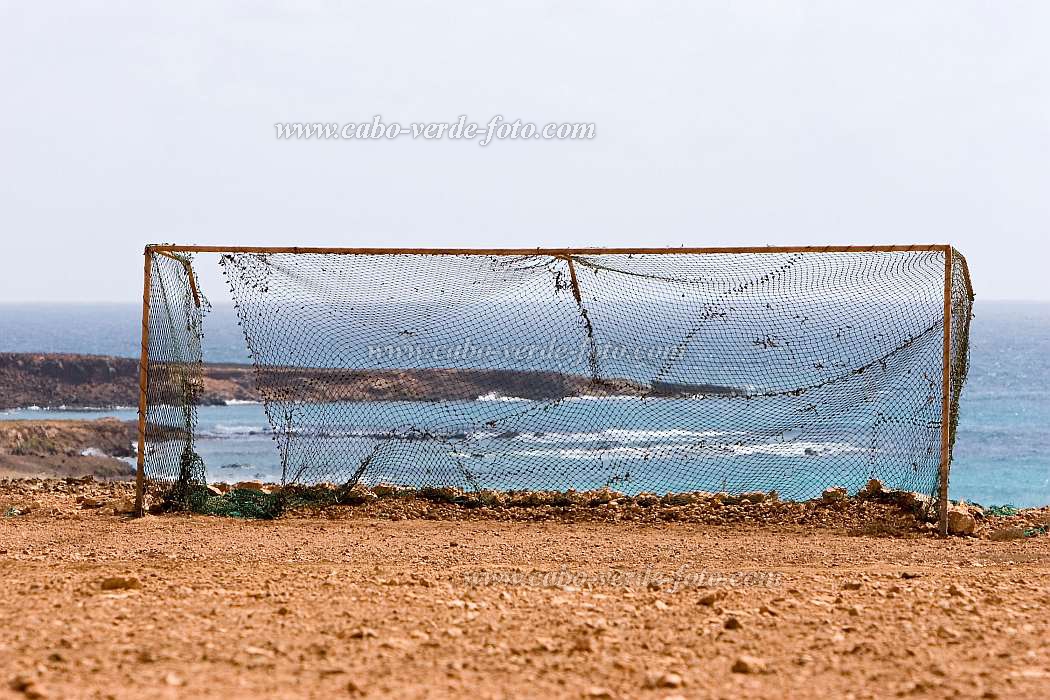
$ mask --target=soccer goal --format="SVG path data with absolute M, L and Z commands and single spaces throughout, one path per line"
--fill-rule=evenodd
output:
M 923 493 L 944 512 L 959 398 L 967 370 L 967 343 L 973 296 L 965 259 L 949 245 L 669 249 L 316 249 L 152 245 L 145 250 L 138 477 L 139 495 L 156 488 L 178 496 L 206 484 L 209 470 L 197 452 L 197 411 L 204 380 L 201 334 L 208 303 L 193 269 L 207 255 L 217 257 L 229 286 L 272 438 L 280 484 L 444 486 L 470 490 L 584 490 L 607 487 L 630 493 L 777 491 L 782 498 L 809 499 L 831 485 L 857 490 L 872 478 L 891 488 Z

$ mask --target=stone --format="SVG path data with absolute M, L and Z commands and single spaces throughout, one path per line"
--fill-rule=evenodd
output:
M 113 577 L 108 577 L 102 580 L 100 585 L 102 590 L 110 591 L 111 590 L 124 590 L 139 589 L 143 586 L 138 578 L 130 577 L 115 576 Z
M 716 589 L 709 592 L 700 597 L 698 604 L 705 606 L 711 606 L 725 598 L 727 594 L 724 589 Z
M 135 504 L 133 499 L 127 498 L 122 499 L 117 499 L 106 502 L 99 510 L 100 514 L 109 515 L 121 515 L 133 513 L 135 509 Z
M 734 616 L 730 616 L 725 620 L 724 624 L 724 628 L 728 630 L 737 630 L 742 628 L 742 625 L 738 618 Z
M 767 673 L 768 669 L 768 664 L 764 659 L 749 655 L 740 655 L 734 662 L 731 668 L 731 672 L 746 674 Z
M 822 494 L 821 499 L 824 503 L 835 503 L 843 501 L 848 498 L 848 491 L 843 487 L 836 487 L 827 488 Z
M 867 483 L 857 494 L 858 498 L 865 499 L 876 499 L 884 493 L 885 491 L 881 482 L 877 479 L 870 479 Z
M 952 535 L 963 536 L 973 536 L 976 526 L 976 519 L 966 508 L 959 506 L 952 506 L 949 510 L 947 516 L 947 523 L 948 533 Z
M 350 637 L 356 639 L 376 638 L 379 634 L 374 629 L 367 627 L 362 627 L 351 632 Z
M 670 689 L 682 687 L 684 684 L 684 680 L 679 674 L 671 672 L 662 672 L 656 671 L 648 674 L 646 680 L 645 686 L 648 688 L 663 688 Z
M 48 697 L 47 693 L 37 681 L 28 676 L 16 676 L 9 685 L 13 691 L 21 693 L 24 697 L 33 700 L 42 700 Z
M 262 483 L 258 481 L 242 481 L 233 485 L 233 489 L 249 490 L 264 493 L 268 493 L 268 491 Z
M 596 686 L 588 687 L 584 692 L 584 697 L 597 699 L 610 700 L 614 697 L 611 691 L 607 688 Z

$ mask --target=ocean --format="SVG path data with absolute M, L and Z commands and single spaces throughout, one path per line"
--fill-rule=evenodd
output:
M 1042 505 L 1050 503 L 1050 462 L 1044 448 L 1050 433 L 1050 303 L 984 302 L 977 300 L 972 328 L 970 376 L 963 394 L 950 490 L 952 498 L 985 504 Z M 130 304 L 0 304 L 0 352 L 67 352 L 137 357 L 140 308 Z M 245 404 L 200 408 L 198 448 L 209 467 L 209 478 L 225 480 L 272 479 L 278 472 L 278 458 L 262 406 Z M 249 362 L 232 307 L 219 305 L 208 317 L 204 346 L 208 362 Z M 618 425 L 600 439 L 615 442 L 618 449 L 631 450 L 639 441 L 689 439 L 675 432 L 675 425 L 647 426 Z M 105 416 L 134 419 L 134 408 L 99 411 L 43 411 L 30 409 L 0 412 L 0 420 L 27 418 L 95 418 Z M 521 451 L 527 457 L 530 450 L 563 450 L 578 439 L 568 435 L 563 446 L 556 436 L 533 436 L 541 442 Z M 403 414 L 405 406 L 376 404 L 373 428 L 383 430 L 384 411 Z M 482 412 L 499 397 L 491 396 L 461 406 L 463 412 Z M 573 456 L 578 464 L 588 461 L 587 446 L 575 445 Z M 527 434 L 512 438 L 528 442 Z M 422 404 L 412 410 L 427 410 Z

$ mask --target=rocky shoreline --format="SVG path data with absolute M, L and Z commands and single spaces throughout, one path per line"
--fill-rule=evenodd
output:
M 130 460 L 135 456 L 134 443 L 137 439 L 137 423 L 104 417 L 98 420 L 34 420 L 0 421 L 0 477 L 78 477 L 90 475 L 104 479 L 131 479 L 135 472 Z
M 587 394 L 638 395 L 645 387 L 623 380 L 615 380 L 599 385 L 594 385 L 588 377 L 554 372 L 501 370 L 414 369 L 357 371 L 343 369 L 269 368 L 260 374 L 250 365 L 228 364 L 205 364 L 202 390 L 197 402 L 202 405 L 221 405 L 233 401 L 259 401 L 266 397 L 288 396 L 291 391 L 296 399 L 308 401 L 472 400 L 488 394 L 534 399 L 548 399 Z M 94 408 L 137 407 L 139 400 L 139 360 L 132 358 L 91 355 L 43 353 L 0 353 L 0 410 L 34 407 L 49 408 Z

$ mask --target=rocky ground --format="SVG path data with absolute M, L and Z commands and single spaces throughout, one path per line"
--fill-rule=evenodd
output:
M 0 625 L 0 697 L 223 697 L 727 698 L 734 697 L 1047 697 L 1050 693 L 1050 538 L 1037 531 L 1044 511 L 982 515 L 972 537 L 940 538 L 885 497 L 863 500 L 831 497 L 809 504 L 779 505 L 770 499 L 725 504 L 604 502 L 462 505 L 434 494 L 379 493 L 352 506 L 300 509 L 272 522 L 173 514 L 131 519 L 124 515 L 133 489 L 121 482 L 21 480 L 0 482 Z M 1023 530 L 1018 538 L 992 540 L 989 535 L 1011 527 Z M 731 508 L 717 524 L 700 512 Z M 759 514 L 794 514 L 760 525 Z

